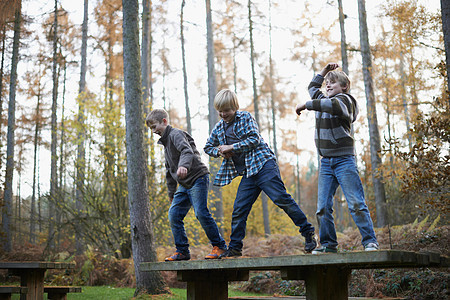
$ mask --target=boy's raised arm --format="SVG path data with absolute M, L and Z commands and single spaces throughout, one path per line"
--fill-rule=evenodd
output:
M 340 66 L 336 63 L 329 63 L 321 70 L 320 75 L 323 77 L 325 77 L 328 73 L 329 72 L 334 70 L 338 68 Z

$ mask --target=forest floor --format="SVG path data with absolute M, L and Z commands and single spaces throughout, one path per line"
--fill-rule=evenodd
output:
M 450 299 L 450 275 L 449 268 L 423 268 L 419 269 L 395 269 L 353 270 L 349 287 L 349 297 L 397 297 L 403 299 L 425 300 L 432 299 Z M 47 279 L 50 284 L 63 285 L 108 285 L 120 287 L 133 287 L 135 283 L 133 264 L 131 259 L 119 259 L 99 253 L 90 248 L 83 256 L 72 257 L 68 252 L 63 252 L 50 256 L 45 256 L 42 247 L 34 247 L 24 244 L 11 253 L 7 254 L 0 252 L 0 260 L 20 260 L 24 261 L 49 259 L 54 260 L 76 260 L 77 268 L 69 273 L 47 272 Z M 437 220 L 430 222 L 423 222 L 387 228 L 375 229 L 381 249 L 394 249 L 421 252 L 434 252 L 450 257 L 450 225 L 436 226 Z M 305 295 L 304 281 L 286 281 L 281 279 L 279 272 L 252 272 L 249 281 L 232 283 L 229 287 L 245 292 L 253 292 L 274 295 L 281 295 L 298 296 Z M 279 256 L 303 254 L 304 239 L 300 236 L 273 235 L 267 238 L 248 237 L 244 241 L 243 255 L 249 257 Z M 350 228 L 338 234 L 339 252 L 362 250 L 360 233 L 354 228 Z M 212 249 L 207 245 L 190 247 L 192 259 L 202 259 Z M 171 288 L 185 288 L 185 283 L 177 281 L 175 272 L 162 272 L 166 281 Z M 157 250 L 158 260 L 162 261 L 165 255 L 173 253 L 173 247 L 159 247 Z M 0 271 L 0 282 L 7 282 L 15 279 L 8 277 L 5 271 Z

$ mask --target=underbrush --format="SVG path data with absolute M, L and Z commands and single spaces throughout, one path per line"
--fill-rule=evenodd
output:
M 34 260 L 71 261 L 76 263 L 76 269 L 65 272 L 50 270 L 46 273 L 46 284 L 62 285 L 135 287 L 134 265 L 132 259 L 118 259 L 113 256 L 100 253 L 89 247 L 83 255 L 75 256 L 66 251 L 49 256 L 43 256 L 44 249 L 38 246 L 24 244 L 16 247 L 14 252 L 8 254 L 0 253 L 0 260 L 29 261 Z M 436 299 L 449 299 L 450 274 L 448 269 L 424 269 L 399 269 L 353 270 L 349 287 L 349 296 L 356 297 L 396 297 L 421 300 Z M 375 229 L 381 249 L 392 249 L 413 251 L 435 252 L 449 257 L 450 233 L 450 226 L 436 227 L 436 222 L 429 223 L 426 219 L 422 222 L 388 228 Z M 286 281 L 281 279 L 279 272 L 251 272 L 251 280 L 244 282 L 232 282 L 229 287 L 243 292 L 260 293 L 275 295 L 305 296 L 305 287 L 303 281 Z M 303 240 L 302 236 L 273 235 L 267 238 L 248 237 L 244 241 L 243 255 L 249 257 L 279 256 L 303 254 Z M 350 228 L 338 234 L 339 251 L 345 251 L 362 250 L 358 229 Z M 163 277 L 170 288 L 186 288 L 186 283 L 176 280 L 176 272 L 162 272 Z M 202 259 L 211 249 L 209 245 L 191 247 L 191 259 Z M 174 247 L 158 247 L 157 252 L 158 261 L 163 261 L 165 256 L 173 253 Z M 0 282 L 11 282 L 19 280 L 2 270 L 0 274 Z

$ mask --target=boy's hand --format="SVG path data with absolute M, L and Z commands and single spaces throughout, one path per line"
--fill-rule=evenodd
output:
M 320 73 L 320 76 L 321 74 L 324 78 L 327 73 L 336 69 L 339 67 L 339 64 L 335 63 L 328 63 L 322 70 Z
M 233 155 L 233 146 L 231 145 L 221 145 L 218 147 L 220 156 L 221 156 L 227 159 L 232 157 Z
M 298 116 L 299 114 L 300 116 L 301 111 L 305 110 L 306 108 L 306 103 L 302 103 L 297 105 L 295 110 Z
M 220 145 L 218 148 L 220 153 L 223 154 L 227 153 L 232 152 L 233 148 L 233 145 Z
M 177 171 L 177 174 L 178 178 L 183 179 L 187 176 L 187 169 L 184 167 L 180 166 Z

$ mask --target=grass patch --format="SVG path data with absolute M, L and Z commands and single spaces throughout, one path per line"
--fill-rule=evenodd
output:
M 122 288 L 107 286 L 83 286 L 82 289 L 82 293 L 76 293 L 68 294 L 68 300 L 125 300 L 132 299 L 134 294 L 135 288 Z M 146 295 L 140 296 L 133 299 L 140 300 L 148 299 L 165 300 L 182 300 L 187 299 L 187 293 L 185 289 L 171 289 L 172 295 Z M 247 293 L 229 289 L 229 297 L 242 296 L 261 296 L 262 294 Z M 12 298 L 14 300 L 18 300 L 20 295 L 13 295 Z M 47 298 L 47 294 L 44 294 L 44 300 L 48 299 Z

